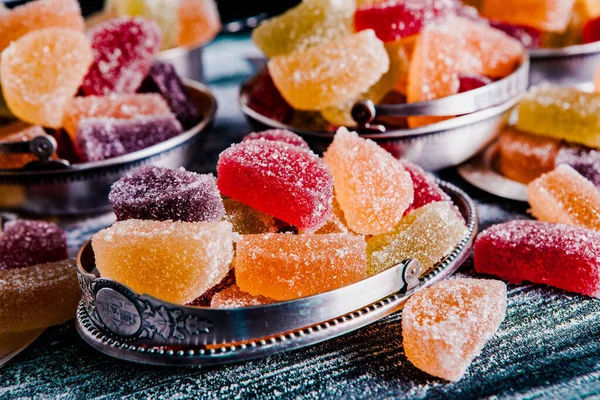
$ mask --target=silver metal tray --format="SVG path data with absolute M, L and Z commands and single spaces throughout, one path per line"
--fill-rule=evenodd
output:
M 549 82 L 560 85 L 569 86 L 577 86 L 591 82 L 597 69 L 600 67 L 600 42 L 570 46 L 558 49 L 535 49 L 529 51 L 531 63 L 530 74 L 530 85 L 536 85 L 545 82 Z
M 113 357 L 146 364 L 165 365 L 214 365 L 246 360 L 307 346 L 342 335 L 369 324 L 401 309 L 406 300 L 416 291 L 447 278 L 458 269 L 470 254 L 478 227 L 478 219 L 475 204 L 463 191 L 448 183 L 438 182 L 458 207 L 467 223 L 468 233 L 450 254 L 422 277 L 416 276 L 419 270 L 418 262 L 410 260 L 357 283 L 333 291 L 291 301 L 251 307 L 231 309 L 218 309 L 184 306 L 168 303 L 146 295 L 141 295 L 118 283 L 98 276 L 95 267 L 93 251 L 90 242 L 83 247 L 78 257 L 78 275 L 83 295 L 77 314 L 77 330 L 85 341 L 98 350 Z
M 189 48 L 180 47 L 164 50 L 158 53 L 156 57 L 157 60 L 169 63 L 173 65 L 178 75 L 198 82 L 205 82 L 203 59 L 203 45 Z

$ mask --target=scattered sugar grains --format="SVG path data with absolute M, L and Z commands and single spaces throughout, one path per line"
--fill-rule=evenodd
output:
M 237 282 L 240 289 L 254 296 L 263 296 L 278 300 L 289 300 L 335 289 L 358 281 L 366 277 L 365 266 L 365 242 L 363 237 L 350 234 L 306 234 L 302 235 L 284 234 L 266 234 L 262 235 L 245 235 L 237 242 L 235 263 Z
M 600 230 L 600 193 L 593 184 L 572 168 L 564 164 L 559 166 L 553 171 L 543 175 L 529 184 L 527 188 L 528 201 L 531 206 L 531 213 L 538 219 L 542 221 L 582 226 L 589 229 Z
M 256 209 L 306 231 L 314 231 L 324 225 L 330 215 L 333 196 L 333 181 L 330 171 L 320 158 L 309 150 L 277 141 L 259 140 L 250 140 L 232 146 L 220 154 L 217 167 L 218 175 L 218 187 L 222 194 L 247 204 Z
M 482 15 L 488 18 L 505 22 L 533 27 L 543 31 L 558 32 L 564 32 L 568 25 L 571 17 L 573 7 L 575 0 L 510 0 L 506 1 L 488 0 L 484 0 L 481 10 Z
M 213 286 L 191 302 L 187 303 L 187 305 L 199 307 L 210 307 L 212 299 L 216 293 L 228 288 L 236 283 L 235 272 L 235 268 L 231 268 L 225 277 L 217 284 Z
M 296 134 L 290 131 L 283 129 L 270 129 L 264 131 L 251 133 L 245 136 L 241 141 L 256 140 L 262 140 L 282 142 L 292 145 L 304 148 L 310 150 L 309 146 L 303 138 Z
M 239 201 L 229 198 L 223 199 L 223 204 L 225 208 L 225 219 L 231 223 L 233 227 L 233 231 L 241 235 L 268 233 L 273 233 L 277 231 L 277 229 L 274 218 L 267 214 L 261 212 Z
M 489 339 L 494 335 L 505 316 L 506 308 L 506 285 L 502 282 L 494 280 L 455 279 L 440 282 L 418 292 L 409 298 L 403 310 L 402 327 L 403 345 L 406 356 L 413 365 L 431 375 L 452 381 L 458 381 L 463 377 L 472 361 L 480 352 Z
M 30 162 L 38 160 L 36 156 L 30 153 L 25 153 L 23 154 L 0 154 L 0 169 L 15 169 L 22 168 Z M 14 142 L 29 141 L 36 137 L 47 134 L 40 126 L 32 126 L 18 132 L 4 135 L 0 132 L 0 143 L 7 142 Z
M 210 304 L 211 308 L 237 308 L 261 305 L 272 303 L 276 301 L 263 296 L 254 296 L 241 290 L 237 285 L 233 285 L 219 292 L 214 295 Z
M 407 160 L 401 160 L 400 162 L 404 168 L 409 174 L 413 182 L 414 194 L 414 198 L 412 203 L 404 213 L 404 215 L 425 205 L 434 202 L 440 202 L 444 201 L 451 202 L 451 198 L 446 194 L 436 182 L 434 178 L 420 167 L 412 162 Z
M 600 190 L 600 151 L 574 146 L 561 148 L 556 158 L 556 165 L 565 164 L 570 166 L 591 182 Z
M 512 283 L 530 282 L 550 285 L 569 291 L 600 298 L 600 232 L 574 226 L 536 221 L 511 221 L 511 222 L 495 225 L 479 234 L 475 246 L 474 258 L 475 270 L 480 273 L 490 274 Z
M 434 202 L 426 205 L 406 215 L 392 231 L 381 235 L 373 236 L 367 240 L 367 271 L 369 275 L 373 275 L 397 264 L 409 258 L 417 259 L 421 265 L 421 272 L 425 273 L 452 251 L 467 235 L 467 229 L 462 218 L 457 213 L 452 203 L 448 202 Z
M 395 158 L 380 147 L 373 141 L 360 138 L 355 132 L 350 132 L 344 128 L 340 128 L 336 134 L 333 142 L 324 154 L 323 159 L 331 171 L 333 175 L 336 198 L 344 214 L 348 227 L 354 232 L 371 235 L 384 233 L 390 231 L 400 220 L 404 212 L 412 204 L 414 192 L 412 181 L 409 174 Z
M 153 166 L 146 166 L 124 176 L 111 187 L 109 198 L 118 221 L 130 219 L 155 220 L 163 221 L 167 220 L 191 222 L 206 222 L 220 220 L 226 213 L 217 187 L 215 178 L 210 174 L 199 174 L 182 169 L 176 170 Z
M 348 233 L 350 233 L 342 210 L 338 202 L 334 199 L 332 205 L 332 212 L 330 217 L 324 225 L 315 232 L 317 234 Z
M 178 19 L 179 25 L 177 41 L 178 46 L 190 47 L 204 44 L 215 38 L 221 29 L 221 23 L 217 5 L 214 0 L 204 0 L 200 1 L 194 0 L 179 0 L 178 5 Z
M 61 128 L 64 109 L 77 91 L 93 59 L 89 41 L 84 34 L 70 29 L 56 28 L 47 28 L 31 32 L 16 40 L 2 52 L 0 59 L 0 79 L 4 98 L 11 112 L 20 119 L 26 122 L 53 128 Z
M 233 234 L 231 224 L 227 222 L 183 222 L 128 220 L 119 222 L 93 235 L 92 242 L 97 267 L 102 277 L 118 281 L 140 294 L 147 294 L 163 300 L 180 304 L 187 304 L 218 283 L 227 275 L 233 256 Z
M 0 271 L 0 332 L 11 332 L 24 331 L 46 327 L 63 323 L 73 318 L 81 296 L 81 292 L 76 274 L 77 269 L 74 260 L 65 260 L 57 262 Z M 34 250 L 39 251 L 40 247 Z
M 365 30 L 306 50 L 272 58 L 268 63 L 268 68 L 275 85 L 287 102 L 297 110 L 319 110 L 329 106 L 335 106 L 355 99 L 376 83 L 389 68 L 389 57 L 382 42 L 377 38 L 372 30 Z

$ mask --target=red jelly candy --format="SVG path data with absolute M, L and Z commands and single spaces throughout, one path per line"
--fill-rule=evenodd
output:
M 452 203 L 451 199 L 440 187 L 433 178 L 417 165 L 407 160 L 400 161 L 404 168 L 410 175 L 412 179 L 414 191 L 414 198 L 412 203 L 405 212 L 404 215 L 429 203 L 447 201 Z
M 218 177 L 218 186 L 222 194 L 247 204 L 260 211 L 266 213 L 305 231 L 315 231 L 326 223 L 331 215 L 333 195 L 333 179 L 330 171 L 319 157 L 309 150 L 276 141 L 250 140 L 230 147 L 220 154 L 217 167 Z
M 482 87 L 489 84 L 493 82 L 492 80 L 484 76 L 478 75 L 459 75 L 459 88 L 458 93 L 462 93 Z
M 489 21 L 491 27 L 498 29 L 517 40 L 527 49 L 537 49 L 542 47 L 542 32 L 535 28 L 523 25 L 518 25 L 497 21 Z
M 583 43 L 590 43 L 595 42 L 600 40 L 600 17 L 588 21 L 584 26 L 583 31 Z
M 526 281 L 554 286 L 565 290 L 579 293 L 594 297 L 600 297 L 600 232 L 594 231 L 579 227 L 535 221 L 513 221 L 493 226 L 480 234 L 475 245 L 474 262 L 476 272 L 495 275 L 511 283 L 518 283 Z
M 270 129 L 265 131 L 251 133 L 245 136 L 242 140 L 244 142 L 250 140 L 259 140 L 274 141 L 281 142 L 300 147 L 310 150 L 310 148 L 306 142 L 299 136 L 294 133 L 287 130 L 281 129 Z

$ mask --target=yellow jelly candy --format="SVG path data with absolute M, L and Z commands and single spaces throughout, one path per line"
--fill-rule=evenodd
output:
M 530 26 L 543 31 L 562 32 L 567 28 L 575 0 L 506 0 L 502 1 L 496 0 L 484 0 L 481 12 L 484 17 L 514 24 Z
M 229 221 L 233 227 L 233 231 L 241 235 L 267 233 L 273 233 L 277 231 L 274 219 L 269 215 L 263 213 L 239 201 L 229 198 L 223 199 L 223 204 L 225 208 L 225 220 Z

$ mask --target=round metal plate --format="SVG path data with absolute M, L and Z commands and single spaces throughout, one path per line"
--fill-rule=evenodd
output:
M 141 317 L 134 303 L 125 296 L 112 288 L 105 287 L 100 289 L 96 295 L 96 305 L 99 318 L 104 325 L 113 333 L 120 336 L 131 336 L 138 332 L 141 326 Z
M 600 64 L 600 42 L 565 47 L 560 49 L 536 49 L 529 52 L 531 61 L 530 74 L 530 85 L 536 85 L 545 82 L 549 82 L 560 85 L 567 86 L 576 86 L 591 82 L 597 69 Z

